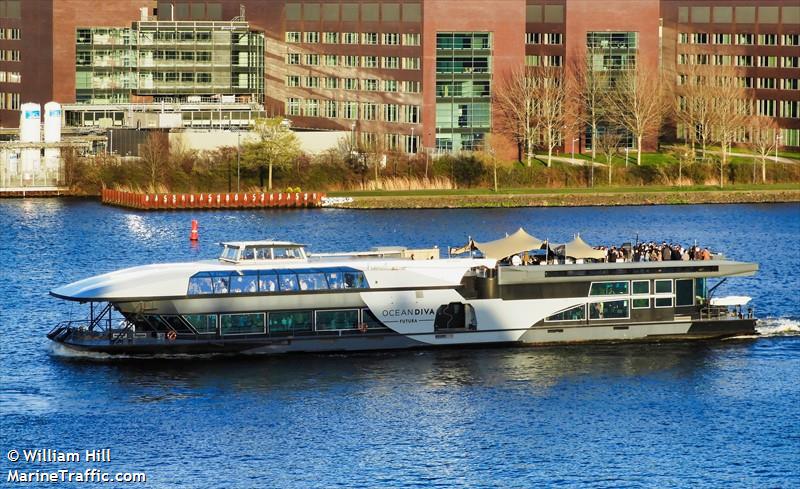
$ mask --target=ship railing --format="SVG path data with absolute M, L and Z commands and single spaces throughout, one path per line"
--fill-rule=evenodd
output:
M 728 306 L 719 306 L 707 305 L 700 308 L 699 312 L 700 316 L 700 320 L 720 320 L 743 319 L 753 319 L 755 316 L 754 308 L 750 307 L 746 312 L 741 309 L 732 308 Z

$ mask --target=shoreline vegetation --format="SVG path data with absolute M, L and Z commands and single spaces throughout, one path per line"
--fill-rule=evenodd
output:
M 352 197 L 353 201 L 334 205 L 338 208 L 361 209 L 489 208 L 538 207 L 573 207 L 596 206 L 715 204 L 766 203 L 800 202 L 800 186 L 792 184 L 780 185 L 739 186 L 723 189 L 716 187 L 668 187 L 606 188 L 586 189 L 578 188 L 556 189 L 505 189 L 500 192 L 459 190 L 446 192 L 424 191 L 370 192 L 334 192 L 327 195 L 333 197 Z

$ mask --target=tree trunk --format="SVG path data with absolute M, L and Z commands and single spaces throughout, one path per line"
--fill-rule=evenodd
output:
M 273 186 L 273 177 L 272 179 L 273 173 L 273 165 L 271 161 L 270 162 L 268 168 L 268 190 L 271 191 Z
M 553 147 L 550 145 L 548 145 L 548 151 L 547 166 L 548 168 L 551 167 L 552 151 Z
M 642 144 L 642 136 L 638 134 L 637 139 L 637 166 L 641 166 L 641 162 Z
M 762 163 L 761 167 L 762 179 L 762 183 L 766 183 L 766 166 L 765 164 L 766 160 L 765 155 L 761 155 L 761 163 Z
M 496 157 L 493 158 L 494 162 L 494 192 L 496 193 L 498 192 L 498 188 L 497 169 L 497 164 Z
M 531 137 L 529 136 L 527 137 L 526 138 L 526 150 L 527 166 L 531 168 L 532 160 L 532 144 Z
M 722 143 L 722 156 L 720 164 L 720 188 L 723 188 L 724 184 L 724 170 L 726 162 L 726 160 L 725 143 Z
M 591 155 L 592 161 L 595 161 L 596 157 L 596 135 L 597 137 L 596 123 L 592 123 L 592 151 Z

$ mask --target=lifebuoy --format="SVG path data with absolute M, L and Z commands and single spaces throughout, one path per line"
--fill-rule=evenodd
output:
M 368 325 L 365 323 L 359 323 L 358 326 L 358 330 L 362 333 L 366 333 L 368 329 Z
M 173 341 L 177 338 L 177 333 L 173 330 L 171 330 L 167 332 L 166 336 L 168 340 Z

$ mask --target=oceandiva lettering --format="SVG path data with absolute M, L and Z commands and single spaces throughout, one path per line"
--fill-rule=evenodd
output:
M 434 310 L 430 308 L 414 308 L 412 309 L 387 309 L 383 310 L 382 315 L 385 317 L 418 316 L 419 315 L 434 315 Z
M 429 320 L 435 313 L 434 309 L 430 308 L 410 308 L 406 309 L 384 309 L 382 312 L 382 316 L 387 323 L 417 323 L 421 319 L 425 319 Z

